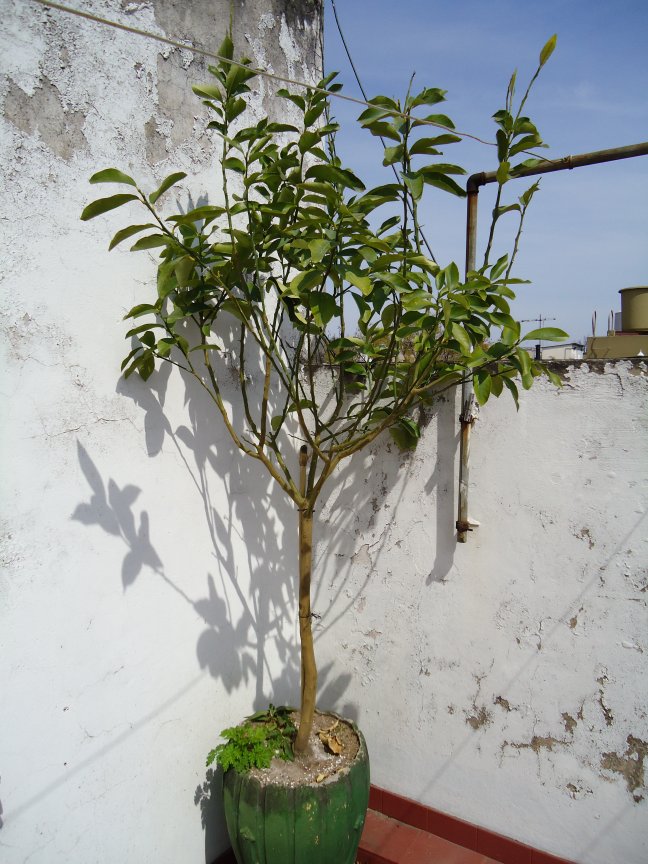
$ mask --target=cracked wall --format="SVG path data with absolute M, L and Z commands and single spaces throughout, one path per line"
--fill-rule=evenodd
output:
M 238 462 L 222 430 L 202 437 L 196 425 L 195 393 L 164 371 L 148 386 L 119 380 L 119 364 L 127 349 L 121 317 L 155 285 L 155 256 L 107 249 L 111 236 L 129 217 L 124 210 L 88 224 L 78 220 L 83 206 L 102 193 L 87 180 L 99 167 L 120 166 L 150 190 L 172 171 L 185 170 L 189 177 L 167 198 L 169 211 L 199 200 L 219 200 L 217 152 L 205 109 L 190 87 L 209 78 L 203 56 L 105 28 L 19 0 L 5 0 L 0 25 L 1 276 L 3 488 L 0 522 L 0 729 L 0 857 L 4 864 L 79 864 L 90 861 L 212 861 L 227 845 L 222 815 L 215 802 L 213 777 L 205 786 L 204 760 L 221 730 L 270 700 L 287 702 L 298 674 L 286 573 L 292 563 L 295 543 L 280 528 L 293 515 L 259 472 Z M 311 81 L 321 78 L 320 2 L 235 0 L 232 7 L 236 47 L 255 63 Z M 88 0 L 84 9 L 216 52 L 230 17 L 230 0 Z M 253 117 L 278 116 L 285 103 L 273 99 L 276 86 L 260 78 L 252 87 Z
M 648 859 L 645 762 L 648 733 L 648 689 L 645 672 L 648 639 L 648 367 L 639 361 L 562 367 L 565 385 L 560 391 L 542 382 L 523 395 L 519 413 L 504 398 L 489 403 L 480 415 L 471 447 L 471 516 L 482 523 L 463 546 L 455 543 L 458 402 L 447 401 L 429 413 L 418 449 L 401 456 L 386 443 L 374 448 L 374 459 L 358 455 L 327 502 L 319 530 L 318 647 L 324 661 L 353 672 L 345 707 L 362 706 L 358 717 L 372 753 L 372 780 L 378 785 L 582 864 L 641 863 Z

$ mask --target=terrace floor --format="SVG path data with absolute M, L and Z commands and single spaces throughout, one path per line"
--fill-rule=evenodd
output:
M 451 842 L 428 832 L 393 819 L 370 809 L 367 816 L 357 860 L 358 864 L 500 864 L 496 860 Z

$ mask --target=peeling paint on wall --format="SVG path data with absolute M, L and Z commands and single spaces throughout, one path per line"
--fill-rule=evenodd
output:
M 627 740 L 627 747 L 623 755 L 612 752 L 602 754 L 601 761 L 601 768 L 621 775 L 625 780 L 628 792 L 632 795 L 633 800 L 638 803 L 644 800 L 645 795 L 644 760 L 648 755 L 648 742 L 629 734 Z M 644 789 L 644 794 L 638 794 L 637 789 Z
M 4 117 L 27 136 L 38 136 L 48 148 L 60 158 L 69 161 L 76 152 L 87 145 L 83 130 L 85 119 L 84 113 L 78 110 L 67 109 L 64 105 L 59 90 L 45 77 L 31 96 L 10 79 L 4 105 Z

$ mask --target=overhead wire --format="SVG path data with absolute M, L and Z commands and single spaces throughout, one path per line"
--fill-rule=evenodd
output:
M 29 0 L 45 8 L 58 11 L 125 32 L 166 44 L 172 47 L 192 52 L 213 60 L 249 70 L 259 76 L 305 89 L 367 108 L 378 107 L 365 99 L 362 99 L 326 89 L 310 83 L 274 73 L 262 68 L 231 59 L 189 43 L 174 39 L 81 10 L 48 0 Z M 417 123 L 449 131 L 460 137 L 467 138 L 494 148 L 496 143 L 484 139 L 470 133 L 457 130 L 441 123 L 417 117 Z M 390 110 L 391 115 L 406 119 L 412 115 L 404 111 Z M 537 158 L 552 161 L 534 154 Z
M 337 29 L 343 46 L 359 88 L 362 94 L 364 99 L 368 101 L 367 94 L 361 81 L 344 35 L 338 15 L 335 0 L 331 0 L 332 9 Z M 430 245 L 422 229 L 419 227 L 419 233 L 432 261 L 437 262 Z M 407 206 L 410 213 L 414 218 L 414 210 L 411 201 L 407 198 Z M 390 167 L 397 180 L 400 180 L 398 173 L 393 163 Z M 378 136 L 384 148 L 387 146 L 383 137 Z

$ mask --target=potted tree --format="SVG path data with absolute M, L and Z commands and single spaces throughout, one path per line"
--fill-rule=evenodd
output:
M 308 766 L 316 708 L 317 675 L 310 608 L 314 508 L 337 465 L 387 432 L 402 449 L 414 448 L 421 433 L 412 412 L 471 376 L 479 403 L 508 390 L 517 401 L 517 379 L 527 389 L 540 373 L 560 381 L 521 347 L 520 324 L 511 316 L 512 270 L 524 217 L 537 183 L 512 204 L 502 204 L 502 189 L 518 167 L 512 161 L 543 143 L 534 124 L 522 114 L 531 84 L 515 109 L 515 74 L 510 80 L 504 109 L 496 113 L 499 187 L 484 264 L 461 279 L 456 263 L 441 267 L 425 250 L 418 214 L 421 198 L 429 186 L 461 197 L 465 193 L 453 177 L 465 173 L 459 166 L 438 160 L 442 148 L 460 140 L 449 117 L 429 111 L 444 99 L 444 91 L 432 87 L 408 93 L 403 102 L 381 96 L 371 100 L 358 120 L 371 134 L 387 140 L 383 164 L 396 166 L 394 181 L 370 190 L 337 157 L 334 144 L 337 126 L 329 114 L 329 95 L 339 89 L 332 76 L 299 92 L 277 91 L 299 117 L 299 123 L 243 122 L 251 81 L 257 73 L 246 58 L 237 62 L 229 35 L 221 47 L 218 65 L 210 67 L 213 83 L 193 87 L 214 115 L 210 125 L 221 139 L 222 206 L 206 205 L 163 218 L 157 206 L 164 193 L 187 175 L 173 173 L 151 194 L 145 194 L 134 179 L 113 167 L 97 172 L 90 183 L 121 183 L 127 190 L 88 204 L 80 218 L 87 220 L 132 201 L 145 209 L 148 219 L 118 230 L 109 248 L 137 235 L 133 251 L 159 249 L 157 296 L 130 309 L 132 348 L 121 365 L 126 378 L 136 372 L 146 381 L 161 361 L 173 364 L 198 383 L 242 454 L 261 463 L 297 508 L 299 533 L 298 612 L 301 654 L 300 711 L 271 707 L 224 733 L 228 741 L 210 753 L 224 766 L 226 815 L 235 852 L 239 862 L 354 862 L 368 799 L 369 777 L 365 744 L 359 732 L 333 717 L 315 723 L 320 739 L 337 759 L 345 738 L 352 740 L 350 762 L 321 771 L 321 763 Z M 304 784 L 270 782 L 259 773 L 277 754 L 311 768 Z M 517 213 L 518 227 L 511 255 L 488 262 L 496 223 L 505 212 Z M 244 420 L 237 426 L 220 389 L 226 349 L 235 364 Z M 554 36 L 543 49 L 533 82 L 555 46 Z M 547 329 L 523 337 L 562 339 L 562 331 Z

